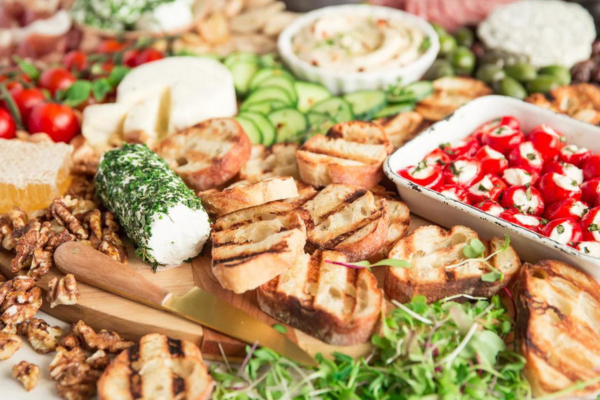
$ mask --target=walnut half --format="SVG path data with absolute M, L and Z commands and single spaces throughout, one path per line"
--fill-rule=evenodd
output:
M 0 361 L 6 360 L 13 356 L 22 346 L 22 341 L 20 337 L 16 335 L 8 333 L 0 332 Z
M 75 276 L 71 274 L 67 274 L 67 275 L 59 279 L 57 277 L 53 277 L 48 284 L 48 292 L 46 300 L 50 303 L 51 309 L 58 305 L 76 305 L 80 296 L 77 286 Z
M 41 306 L 42 302 L 42 293 L 40 288 L 35 286 L 35 282 L 32 277 L 22 276 L 18 276 L 4 283 L 0 287 L 0 321 L 7 325 L 16 325 L 33 318 Z
M 31 391 L 37 384 L 40 373 L 40 369 L 37 365 L 30 363 L 26 361 L 22 361 L 12 367 L 12 376 L 22 383 L 26 391 Z
M 118 333 L 105 330 L 102 330 L 96 333 L 92 328 L 80 320 L 72 325 L 69 333 L 64 339 L 76 337 L 81 341 L 86 349 L 93 350 L 103 350 L 112 353 L 117 353 L 133 345 L 134 343 L 130 341 L 125 341 Z
M 32 319 L 19 325 L 18 332 L 21 336 L 25 336 L 33 348 L 37 353 L 44 354 L 54 351 L 57 347 L 58 343 L 65 334 L 65 333 L 59 326 L 52 327 L 43 320 L 36 318 L 32 318 Z
M 108 365 L 110 360 L 104 351 L 99 350 L 91 356 L 87 357 L 85 352 L 82 348 L 78 347 L 69 350 L 59 347 L 56 355 L 50 365 L 50 377 L 57 382 L 57 391 L 60 397 L 66 400 L 85 400 L 90 398 L 96 393 L 96 383 L 104 370 Z

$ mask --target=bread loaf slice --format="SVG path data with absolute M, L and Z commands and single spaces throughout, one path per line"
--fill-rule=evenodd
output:
M 414 138 L 418 133 L 424 129 L 427 124 L 424 121 L 423 117 L 418 113 L 413 111 L 401 113 L 391 117 L 378 119 L 372 122 L 382 126 L 390 141 L 395 149 L 400 147 L 405 143 Z
M 317 251 L 311 256 L 304 254 L 298 257 L 292 267 L 278 277 L 261 286 L 257 292 L 257 298 L 261 309 L 279 321 L 301 330 L 327 343 L 335 345 L 354 345 L 368 341 L 375 330 L 383 304 L 383 295 L 373 274 L 365 269 L 357 270 L 329 263 L 328 261 L 347 262 L 347 257 L 338 252 L 328 251 Z
M 282 176 L 290 176 L 295 179 L 300 180 L 296 156 L 299 145 L 295 143 L 278 143 L 268 148 L 263 145 L 253 145 L 250 158 L 240 171 L 240 179 L 252 182 L 259 181 L 269 177 Z
M 407 205 L 402 202 L 396 193 L 387 191 L 381 186 L 377 186 L 371 190 L 376 200 L 377 201 L 383 199 L 387 200 L 388 208 L 388 229 L 384 246 L 381 251 L 382 258 L 387 258 L 388 254 L 394 245 L 407 234 L 410 228 L 410 211 Z

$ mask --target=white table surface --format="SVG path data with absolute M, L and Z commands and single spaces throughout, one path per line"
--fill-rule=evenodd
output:
M 4 361 L 0 361 L 0 399 L 5 400 L 51 400 L 60 399 L 55 390 L 55 382 L 50 379 L 49 372 L 49 366 L 56 353 L 43 354 L 39 354 L 34 351 L 25 338 L 23 338 L 23 346 L 9 359 Z M 12 377 L 12 367 L 16 364 L 23 360 L 30 362 L 39 366 L 41 370 L 37 386 L 31 392 L 26 392 L 21 383 Z M 44 320 L 52 326 L 59 326 L 67 330 L 69 325 L 41 311 L 36 314 L 36 317 Z

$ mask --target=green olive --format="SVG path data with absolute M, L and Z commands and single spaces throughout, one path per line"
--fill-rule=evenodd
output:
M 447 33 L 445 29 L 439 25 L 435 23 L 431 23 L 431 25 L 438 35 L 438 36 L 447 35 Z
M 434 62 L 427 72 L 425 73 L 424 78 L 426 80 L 434 80 L 446 76 L 454 76 L 455 73 L 449 61 L 442 59 L 438 59 L 434 61 Z
M 476 78 L 481 80 L 490 85 L 499 80 L 500 80 L 506 76 L 505 72 L 501 68 L 496 65 L 492 64 L 485 64 L 478 68 L 475 75 Z
M 527 82 L 532 80 L 537 77 L 537 73 L 536 69 L 532 65 L 525 63 L 517 63 L 512 65 L 505 68 L 506 75 L 520 82 Z
M 550 75 L 541 75 L 527 83 L 527 87 L 530 93 L 548 93 L 553 89 L 561 85 L 559 80 L 557 77 Z
M 450 56 L 450 60 L 451 64 L 459 75 L 471 75 L 475 67 L 476 62 L 476 58 L 472 51 L 465 47 L 459 46 Z
M 524 99 L 528 94 L 526 90 L 521 83 L 520 83 L 515 79 L 509 76 L 506 76 L 500 80 L 495 83 L 494 88 L 496 92 L 503 95 L 512 97 L 520 99 Z
M 561 85 L 569 85 L 571 82 L 571 75 L 569 69 L 563 66 L 557 65 L 552 65 L 550 66 L 542 67 L 538 72 L 539 75 L 547 75 L 554 76 L 558 80 Z
M 456 31 L 453 35 L 457 42 L 460 46 L 470 47 L 473 45 L 474 41 L 474 34 L 472 30 L 466 27 L 463 27 Z
M 456 50 L 457 46 L 456 40 L 451 36 L 447 34 L 444 34 L 439 36 L 440 47 L 440 51 L 439 51 L 441 55 L 448 55 L 452 53 L 452 52 Z

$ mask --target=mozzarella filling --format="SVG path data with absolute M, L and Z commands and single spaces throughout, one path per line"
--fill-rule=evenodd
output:
M 578 168 L 574 165 L 566 163 L 563 166 L 564 175 L 566 176 L 573 181 L 577 182 L 578 185 L 582 184 L 584 179 L 582 169 Z
M 504 171 L 503 175 L 503 179 L 512 186 L 523 186 L 531 183 L 533 179 L 532 174 L 520 168 L 509 168 Z
M 577 216 L 581 218 L 584 214 L 588 208 L 582 202 L 578 201 L 577 201 L 573 203 L 573 205 L 569 208 L 571 214 Z
M 567 244 L 570 242 L 573 235 L 573 226 L 568 223 L 562 223 L 553 228 L 550 234 L 550 238 L 559 242 L 563 244 Z
M 536 150 L 531 142 L 525 142 L 519 146 L 519 153 L 524 160 L 527 160 L 527 163 L 532 166 L 537 168 L 541 167 L 543 162 L 540 153 Z
M 595 241 L 600 241 L 600 213 L 597 213 L 593 219 L 592 223 L 588 226 L 587 230 L 592 233 L 593 236 Z
M 501 213 L 505 211 L 504 208 L 498 205 L 493 205 L 488 209 L 485 212 L 496 217 L 499 217 Z
M 488 178 L 487 176 L 482 179 L 471 186 L 469 190 L 472 194 L 481 196 L 485 197 L 489 197 L 489 193 L 491 189 L 493 189 L 494 186 L 492 182 L 489 177 Z
M 515 207 L 521 212 L 531 214 L 539 207 L 540 203 L 538 196 L 532 194 L 528 194 L 526 190 L 516 190 L 513 195 L 513 203 Z
M 455 161 L 454 164 L 454 169 L 458 172 L 455 174 L 456 179 L 459 183 L 464 184 L 471 182 L 472 180 L 476 178 L 480 171 L 480 169 L 477 164 L 469 161 Z
M 518 222 L 526 226 L 535 227 L 539 226 L 540 225 L 540 221 L 536 218 L 535 217 L 521 214 L 515 214 L 514 217 Z
M 580 188 L 579 187 L 573 180 L 566 176 L 565 175 L 555 174 L 553 178 L 554 183 L 559 187 L 568 191 L 576 191 Z
M 582 252 L 588 255 L 595 257 L 600 257 L 600 243 L 598 242 L 587 241 L 585 242 L 581 242 L 577 245 L 577 249 Z

